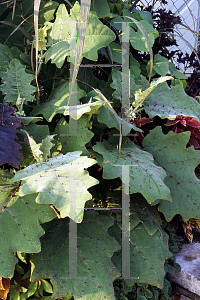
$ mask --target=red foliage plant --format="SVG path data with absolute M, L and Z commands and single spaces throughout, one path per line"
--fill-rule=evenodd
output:
M 196 120 L 191 117 L 186 117 L 179 115 L 177 115 L 175 120 L 170 120 L 164 125 L 169 127 L 167 132 L 171 131 L 171 130 L 176 133 L 180 133 L 186 131 L 190 131 L 191 133 L 191 135 L 187 146 L 192 146 L 196 149 L 194 150 L 199 150 L 200 148 L 200 123 Z

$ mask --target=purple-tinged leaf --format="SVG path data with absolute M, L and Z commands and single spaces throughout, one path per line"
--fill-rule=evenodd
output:
M 20 132 L 16 129 L 21 126 L 21 122 L 24 120 L 10 115 L 16 111 L 14 108 L 9 106 L 8 103 L 0 103 L 0 134 L 1 138 L 0 151 L 0 165 L 6 164 L 7 163 L 16 168 L 18 167 L 23 159 L 23 155 L 19 152 L 19 149 L 21 149 L 21 145 L 20 145 L 15 141 L 19 139 L 18 138 L 16 134 L 16 133 Z

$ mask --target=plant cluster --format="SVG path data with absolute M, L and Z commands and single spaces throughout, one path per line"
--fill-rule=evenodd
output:
M 134 8 L 126 1 L 86 1 L 88 6 L 73 1 L 41 1 L 37 31 L 34 27 L 34 4 L 32 0 L 16 1 L 15 14 L 5 2 L 0 7 L 0 78 L 0 132 L 2 141 L 0 145 L 0 172 L 1 208 L 0 221 L 1 239 L 0 245 L 1 261 L 0 268 L 1 284 L 10 281 L 10 300 L 33 298 L 73 299 L 115 299 L 119 297 L 143 299 L 169 299 L 171 266 L 178 268 L 174 255 L 177 250 L 177 238 L 168 223 L 177 218 L 188 228 L 198 223 L 200 204 L 199 196 L 200 186 L 197 169 L 200 161 L 199 142 L 200 123 L 199 102 L 185 93 L 184 88 L 185 75 L 176 69 L 175 65 L 160 53 L 152 54 L 152 48 L 159 34 L 150 12 Z M 115 288 L 117 279 L 122 278 L 123 264 L 130 267 L 130 278 L 123 278 L 120 284 L 124 291 Z M 130 262 L 123 259 L 123 240 L 130 242 Z M 119 66 L 126 60 L 129 70 L 128 74 Z M 130 106 L 124 106 L 124 93 L 129 98 Z M 116 65 L 111 67 L 94 66 L 103 63 Z M 79 66 L 74 83 L 75 61 Z M 129 35 L 129 42 L 124 41 L 124 35 Z M 130 22 L 124 30 L 122 22 Z M 145 59 L 141 59 L 140 53 L 144 53 Z
M 164 268 L 165 272 L 164 281 L 164 286 L 162 290 L 154 286 L 148 284 L 142 283 L 137 283 L 131 287 L 127 285 L 125 281 L 117 279 L 114 283 L 115 295 L 117 300 L 130 300 L 134 299 L 141 300 L 153 299 L 158 300 L 162 299 L 163 300 L 171 300 L 170 295 L 172 291 L 171 280 L 171 276 L 174 267 L 179 273 L 181 269 L 180 265 L 176 263 L 175 254 L 179 252 L 178 241 L 179 243 L 182 239 L 181 237 L 176 235 L 174 226 L 170 225 L 165 220 L 162 225 L 163 230 L 168 233 L 169 237 L 168 245 L 170 250 L 173 254 L 173 256 L 165 261 Z

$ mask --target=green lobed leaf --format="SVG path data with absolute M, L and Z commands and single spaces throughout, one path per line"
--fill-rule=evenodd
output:
M 45 233 L 40 224 L 47 222 L 56 217 L 54 211 L 47 205 L 39 205 L 35 202 L 36 194 L 29 195 L 21 198 L 18 193 L 15 195 L 18 184 L 13 184 L 10 180 L 14 177 L 7 171 L 0 170 L 0 187 L 1 193 L 0 204 L 1 208 L 0 223 L 0 229 L 1 233 L 0 238 L 0 246 L 1 258 L 0 273 L 2 277 L 6 278 L 13 277 L 15 265 L 18 261 L 14 254 L 17 251 L 28 253 L 36 253 L 41 251 L 40 241 L 39 238 Z
M 123 34 L 128 33 L 130 41 L 134 49 L 141 51 L 149 52 L 149 49 L 146 38 L 148 37 L 150 42 L 149 46 L 153 46 L 153 44 L 155 40 L 158 36 L 159 35 L 157 30 L 153 27 L 152 17 L 149 18 L 149 14 L 145 16 L 143 15 L 141 18 L 141 14 L 139 17 L 139 13 L 133 13 L 132 15 L 128 9 L 124 9 L 123 12 L 123 18 L 122 18 L 118 16 L 114 18 L 111 22 L 116 29 L 121 30 L 122 30 L 122 22 L 126 21 L 127 22 L 128 22 L 130 26 L 125 29 L 127 30 L 123 32 Z M 122 33 L 119 38 L 122 39 Z M 137 24 L 136 23 L 132 20 L 136 20 Z M 139 28 L 135 25 L 137 25 L 141 28 Z M 143 33 L 145 29 L 146 33 Z
M 160 228 L 160 230 L 156 230 L 154 234 L 149 235 L 145 228 L 143 224 L 139 223 L 137 226 L 132 229 L 127 233 L 130 240 L 130 277 L 135 277 L 131 279 L 124 278 L 127 285 L 132 286 L 136 283 L 144 283 L 156 286 L 161 289 L 163 289 L 165 272 L 164 269 L 165 260 L 173 255 L 168 248 L 168 234 Z M 113 255 L 112 260 L 115 266 L 121 271 L 122 269 L 121 263 L 122 259 L 122 251 L 121 250 Z M 115 232 L 111 226 L 112 237 L 113 235 L 118 242 L 122 241 L 122 234 L 127 234 L 121 232 L 120 226 L 116 226 Z M 130 225 L 132 228 L 132 222 L 134 221 L 134 217 L 130 221 Z M 132 198 L 131 201 L 132 204 Z
M 93 159 L 83 156 L 80 157 L 81 151 L 76 151 L 74 152 L 69 152 L 65 155 L 61 154 L 52 158 L 45 162 L 41 162 L 33 164 L 22 170 L 18 171 L 12 181 L 13 182 L 23 179 L 19 194 L 21 196 L 35 193 L 39 193 L 35 201 L 39 204 L 53 204 L 60 212 L 62 218 L 68 216 L 76 222 L 78 223 L 82 222 L 85 202 L 91 199 L 91 194 L 86 190 L 92 186 L 98 184 L 98 180 L 88 175 L 88 171 L 84 170 L 97 162 Z M 76 199 L 76 210 L 71 212 L 70 199 Z
M 126 189 L 125 193 L 130 194 L 139 192 L 145 197 L 148 203 L 152 203 L 157 199 L 161 199 L 171 201 L 170 191 L 168 187 L 163 182 L 166 175 L 164 169 L 155 165 L 153 160 L 153 156 L 149 153 L 145 151 L 140 150 L 134 143 L 127 138 L 122 139 L 121 153 L 121 157 L 119 156 L 119 152 L 117 148 L 117 145 L 119 138 L 115 136 L 107 141 L 99 142 L 93 147 L 93 151 L 100 153 L 103 157 L 103 178 L 108 179 L 121 178 L 123 182 L 122 173 L 122 166 L 129 166 L 129 183 L 125 182 L 124 183 L 129 185 L 129 190 Z
M 177 134 L 170 131 L 167 135 L 163 135 L 161 127 L 157 127 L 149 133 L 145 138 L 143 142 L 144 149 L 152 154 L 157 164 L 166 170 L 167 176 L 164 180 L 164 182 L 170 190 L 172 199 L 172 202 L 163 201 L 158 198 L 160 203 L 158 208 L 164 215 L 168 222 L 177 214 L 181 215 L 184 221 L 187 221 L 191 218 L 200 219 L 200 212 L 199 214 L 200 204 L 199 196 L 200 192 L 200 180 L 195 175 L 194 171 L 200 160 L 200 154 L 198 150 L 194 150 L 193 146 L 186 148 L 186 146 L 190 137 L 190 132 L 185 132 Z
M 45 234 L 41 241 L 42 245 L 42 249 L 40 253 L 35 255 L 31 258 L 32 270 L 31 280 L 33 281 L 45 278 L 50 278 L 53 288 L 53 293 L 52 298 L 56 299 L 68 295 L 73 295 L 75 299 L 79 299 L 86 300 L 90 299 L 99 300 L 104 299 L 115 300 L 114 294 L 114 290 L 112 282 L 120 274 L 111 261 L 111 257 L 115 251 L 120 250 L 120 245 L 112 238 L 107 233 L 108 228 L 113 224 L 113 220 L 108 216 L 101 216 L 95 211 L 86 211 L 84 215 L 84 219 L 82 223 L 77 225 L 77 279 L 70 278 L 69 269 L 69 217 L 62 220 L 56 219 L 54 221 L 44 224 Z
M 199 121 L 200 121 L 200 104 L 194 99 L 186 94 L 182 86 L 180 85 L 172 86 L 171 88 L 165 83 L 161 83 L 148 95 L 144 103 L 144 109 L 151 119 L 157 115 L 161 117 L 162 119 L 167 118 L 172 120 L 175 119 L 177 115 L 189 116 L 193 117 Z M 143 81 L 142 85 L 145 89 L 147 81 L 143 76 L 142 81 Z
M 25 104 L 29 101 L 35 100 L 35 99 L 32 94 L 36 92 L 37 88 L 29 84 L 34 80 L 35 76 L 34 75 L 28 74 L 25 71 L 25 66 L 22 65 L 17 59 L 13 59 L 9 65 L 7 67 L 7 71 L 2 73 L 3 84 L 0 87 L 1 92 L 6 95 L 4 98 L 4 102 L 11 102 L 12 104 L 16 104 L 16 102 L 19 96 L 24 99 Z
M 58 68 L 61 68 L 63 64 L 65 59 L 69 54 L 69 50 L 70 46 L 69 42 L 69 38 L 70 22 L 75 22 L 76 20 L 68 14 L 68 12 L 64 4 L 61 4 L 58 9 L 56 13 L 56 18 L 54 22 L 55 23 L 48 23 L 48 28 L 47 41 L 47 46 L 51 47 L 47 50 L 45 58 L 45 62 L 47 62 L 50 58 L 53 64 L 54 62 Z
M 106 47 L 108 44 L 116 39 L 116 36 L 112 30 L 110 29 L 100 21 L 94 12 L 89 12 L 89 17 L 88 24 L 85 37 L 83 51 L 83 56 L 91 60 L 96 61 L 98 60 L 98 55 L 97 51 L 103 47 Z M 77 3 L 77 6 L 80 10 L 78 2 L 75 3 Z M 79 14 L 79 9 L 78 12 Z
M 143 105 L 144 100 L 145 100 L 150 93 L 160 84 L 168 80 L 173 79 L 173 77 L 166 76 L 162 76 L 164 77 L 161 77 L 156 80 L 152 81 L 149 87 L 143 91 L 142 92 L 140 88 L 140 90 L 135 92 L 135 100 L 132 104 L 132 105 L 134 108 L 134 110 L 138 109 L 141 105 Z

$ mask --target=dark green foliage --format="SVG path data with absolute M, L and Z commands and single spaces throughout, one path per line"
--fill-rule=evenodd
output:
M 38 73 L 35 77 L 35 57 L 36 44 L 34 32 L 33 8 L 34 0 L 17 0 L 14 19 L 12 24 L 12 11 L 3 4 L 0 8 L 0 74 L 1 78 L 0 89 L 1 174 L 0 183 L 0 250 L 1 256 L 0 277 L 11 278 L 10 300 L 41 299 L 54 299 L 97 300 L 133 299 L 144 300 L 169 300 L 172 287 L 170 276 L 174 267 L 180 272 L 180 267 L 175 261 L 175 254 L 179 251 L 178 238 L 173 227 L 168 223 L 178 216 L 185 222 L 193 218 L 200 220 L 199 180 L 198 167 L 200 156 L 200 104 L 184 92 L 185 78 L 167 58 L 163 56 L 156 45 L 159 34 L 150 12 L 135 8 L 125 1 L 92 1 L 90 11 L 85 7 L 82 16 L 83 1 L 59 1 L 41 1 L 38 34 Z M 72 90 L 72 74 L 76 48 L 83 39 L 83 49 L 77 53 L 77 60 L 80 65 L 77 79 Z M 121 279 L 124 263 L 127 270 L 130 266 L 130 278 Z M 130 243 L 130 257 L 124 255 L 124 241 Z M 123 21 L 129 22 L 129 26 L 122 32 Z M 117 65 L 127 61 L 127 70 Z M 125 59 L 121 55 L 130 48 L 130 52 Z M 76 31 L 75 25 L 81 18 L 82 22 Z M 123 99 L 129 99 L 130 103 L 126 108 Z M 76 267 L 77 277 L 70 278 Z M 169 25 L 173 31 L 173 15 Z M 153 79 L 149 78 L 150 67 Z M 152 45 L 156 51 L 152 55 Z M 123 40 L 129 35 L 129 41 Z

